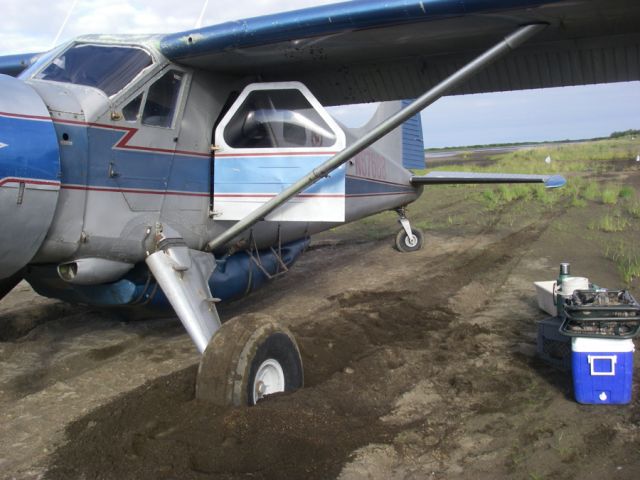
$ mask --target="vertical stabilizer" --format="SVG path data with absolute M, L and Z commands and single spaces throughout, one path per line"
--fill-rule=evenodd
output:
M 420 113 L 407 120 L 402 126 L 402 165 L 408 169 L 425 169 L 425 160 L 423 134 L 421 119 Z M 411 103 L 411 100 L 402 100 L 402 106 L 403 108 Z
M 407 169 L 425 169 L 424 154 L 424 147 L 420 114 L 417 114 L 402 125 L 369 147 L 382 155 L 387 159 Z M 354 139 L 359 138 L 367 133 L 376 126 L 409 104 L 412 100 L 382 102 L 368 122 L 364 126 L 357 128 L 351 128 L 343 127 L 347 135 L 347 142 L 351 143 Z

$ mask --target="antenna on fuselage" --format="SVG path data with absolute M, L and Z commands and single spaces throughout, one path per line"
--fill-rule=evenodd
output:
M 200 14 L 194 26 L 194 28 L 200 28 L 202 25 L 203 17 L 209 2 L 209 0 L 205 0 L 202 7 Z
M 73 4 L 72 4 L 67 13 L 64 20 L 57 33 L 50 47 L 50 49 L 52 49 L 57 46 L 57 44 L 62 33 L 67 24 L 69 19 L 79 0 L 74 0 Z

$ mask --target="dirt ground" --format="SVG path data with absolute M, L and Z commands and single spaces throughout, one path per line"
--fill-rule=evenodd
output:
M 600 240 L 585 227 L 597 208 L 572 208 L 562 202 L 550 208 L 514 204 L 490 213 L 463 199 L 463 190 L 433 188 L 409 212 L 435 226 L 427 231 L 425 249 L 412 254 L 397 253 L 391 246 L 396 227 L 393 215 L 328 232 L 318 238 L 290 272 L 246 299 L 222 310 L 224 319 L 254 311 L 266 312 L 291 327 L 299 343 L 305 367 L 305 388 L 292 394 L 272 396 L 253 408 L 219 408 L 193 399 L 198 355 L 178 321 L 174 318 L 128 322 L 114 313 L 103 313 L 38 297 L 23 283 L 0 303 L 0 478 L 97 479 L 457 479 L 636 479 L 640 477 L 640 359 L 636 353 L 633 403 L 625 406 L 584 406 L 574 402 L 570 375 L 545 364 L 535 356 L 536 322 L 546 317 L 537 307 L 532 281 L 556 278 L 559 261 L 571 261 L 574 274 L 583 274 L 602 286 L 621 287 L 621 280 L 613 263 L 604 257 Z M 617 174 L 637 186 L 637 170 Z M 637 283 L 630 290 L 640 297 Z

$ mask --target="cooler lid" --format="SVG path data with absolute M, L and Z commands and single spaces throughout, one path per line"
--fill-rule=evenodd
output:
M 633 352 L 635 349 L 634 344 L 632 339 L 593 338 L 579 337 L 572 337 L 572 351 L 577 352 L 621 352 Z

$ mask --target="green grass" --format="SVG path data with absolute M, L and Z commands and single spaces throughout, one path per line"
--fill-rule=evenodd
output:
M 607 214 L 599 220 L 597 223 L 591 226 L 592 228 L 596 228 L 604 232 L 610 233 L 621 232 L 627 229 L 629 225 L 629 221 L 625 218 L 618 215 L 613 215 Z
M 526 200 L 532 198 L 532 189 L 530 185 L 520 184 L 504 184 L 497 187 L 485 189 L 482 192 L 482 200 L 488 210 L 494 210 L 505 205 L 518 200 Z
M 570 206 L 581 208 L 585 207 L 591 202 L 598 202 L 607 205 L 617 205 L 621 199 L 626 203 L 631 202 L 636 198 L 636 191 L 630 186 L 622 186 L 610 183 L 605 185 L 585 178 L 585 174 L 606 172 L 614 168 L 612 161 L 634 158 L 640 147 L 640 137 L 624 136 L 618 138 L 567 144 L 545 145 L 509 152 L 491 157 L 494 163 L 488 166 L 480 166 L 471 164 L 455 166 L 456 170 L 491 173 L 500 172 L 539 174 L 563 174 L 569 179 L 565 187 L 555 190 L 547 190 L 541 185 L 515 184 L 483 189 L 480 200 L 487 210 L 493 211 L 518 200 L 532 200 L 545 207 L 551 207 L 564 197 Z M 632 216 L 640 219 L 640 209 L 637 202 L 628 207 Z M 434 170 L 451 170 L 451 167 L 443 166 Z M 551 157 L 551 163 L 544 162 L 547 156 Z M 612 224 L 605 224 L 606 229 Z
M 429 220 L 421 220 L 423 221 L 414 222 L 413 225 L 417 228 L 426 231 L 434 228 L 433 223 Z
M 450 188 L 463 189 L 459 196 L 492 213 L 478 218 L 495 219 L 494 211 L 500 213 L 499 218 L 503 225 L 512 225 L 516 220 L 527 216 L 528 212 L 539 214 L 541 209 L 548 210 L 558 207 L 589 208 L 582 215 L 588 218 L 588 229 L 580 234 L 599 244 L 606 255 L 616 266 L 622 279 L 627 285 L 640 280 L 640 242 L 637 247 L 633 240 L 640 231 L 640 193 L 632 186 L 605 179 L 599 175 L 603 172 L 618 170 L 617 162 L 623 161 L 625 165 L 640 152 L 640 135 L 603 140 L 568 144 L 544 145 L 493 156 L 491 165 L 476 165 L 472 162 L 480 157 L 474 154 L 468 154 L 470 162 L 462 165 L 440 167 L 435 170 L 456 170 L 486 173 L 503 172 L 533 174 L 561 174 L 568 180 L 567 185 L 559 189 L 546 189 L 542 184 L 505 184 L 493 187 L 460 185 L 440 188 L 445 189 Z M 442 218 L 430 224 L 434 229 L 447 228 L 459 224 L 459 218 L 447 212 Z M 443 205 L 450 206 L 451 197 L 443 196 Z M 547 156 L 551 157 L 550 164 L 544 161 Z M 441 198 L 433 192 L 435 200 Z M 558 230 L 562 227 L 555 225 L 554 229 Z
M 503 205 L 503 201 L 499 192 L 497 189 L 486 189 L 482 191 L 482 200 L 485 206 L 489 210 L 493 210 L 497 208 L 502 205 Z
M 622 241 L 616 243 L 607 245 L 605 252 L 605 256 L 614 262 L 624 282 L 629 286 L 633 280 L 640 277 L 640 254 L 638 251 Z
M 636 157 L 640 144 L 640 137 L 625 136 L 620 138 L 555 145 L 545 145 L 496 155 L 490 158 L 496 162 L 488 167 L 481 167 L 470 165 L 456 166 L 456 169 L 468 171 L 497 172 L 526 173 L 537 174 L 563 174 L 583 172 L 600 172 L 613 170 L 612 160 L 624 160 Z M 548 164 L 544 161 L 547 156 L 551 157 L 551 162 Z M 449 170 L 450 167 L 438 167 L 436 170 Z
M 578 196 L 572 196 L 571 199 L 570 205 L 573 207 L 582 208 L 587 206 L 587 202 L 583 199 Z
M 559 199 L 566 195 L 562 191 L 562 189 L 546 189 L 543 185 L 535 184 L 505 184 L 498 187 L 485 189 L 482 191 L 481 200 L 487 210 L 492 211 L 511 203 L 521 200 L 529 201 L 533 200 L 546 207 L 556 204 Z
M 510 202 L 521 199 L 526 200 L 532 196 L 532 190 L 530 185 L 522 184 L 513 184 L 509 185 L 505 184 L 504 185 L 500 185 L 499 190 L 501 196 L 506 202 Z
M 594 181 L 589 181 L 582 191 L 582 195 L 585 200 L 590 201 L 594 201 L 600 197 L 600 192 L 597 183 Z
M 619 192 L 619 197 L 622 199 L 626 200 L 630 200 L 636 198 L 636 192 L 634 188 L 630 186 L 626 185 L 622 186 Z
M 601 191 L 601 200 L 603 204 L 608 205 L 616 205 L 620 194 L 620 187 L 616 185 L 609 184 Z
M 612 206 L 618 204 L 620 198 L 630 198 L 629 189 L 625 190 L 618 185 L 608 184 L 601 190 L 595 181 L 586 181 L 580 177 L 573 179 L 566 187 L 559 189 L 548 189 L 539 184 L 507 184 L 492 188 L 486 188 L 482 191 L 481 200 L 487 210 L 493 211 L 518 200 L 534 201 L 545 207 L 551 207 L 563 198 L 568 200 L 569 205 L 580 208 L 586 207 L 589 202 L 595 202 L 599 201 L 603 204 Z M 617 232 L 625 230 L 630 223 L 618 212 L 615 216 L 607 215 L 592 227 L 608 232 Z M 629 203 L 627 204 L 626 211 L 635 218 L 640 218 L 640 202 Z
M 628 204 L 626 208 L 627 209 L 627 213 L 633 217 L 633 218 L 640 219 L 640 202 L 636 201 L 635 202 Z

